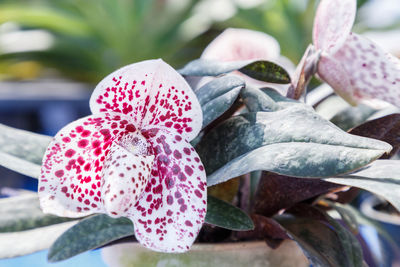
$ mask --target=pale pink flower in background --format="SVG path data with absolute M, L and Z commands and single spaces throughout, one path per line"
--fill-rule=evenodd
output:
M 362 34 L 365 37 L 371 40 L 377 44 L 386 51 L 387 51 L 398 58 L 400 57 L 400 30 L 396 29 L 396 30 L 374 31 L 369 31 Z
M 326 82 L 342 97 L 351 104 L 363 103 L 371 105 L 379 105 L 384 101 L 399 107 L 400 105 L 400 63 L 399 59 L 390 54 L 385 52 L 371 41 L 364 37 L 351 32 L 356 13 L 356 0 L 322 0 L 318 8 L 314 22 L 313 35 L 313 41 L 316 49 L 321 50 L 321 57 L 318 66 L 318 74 L 320 78 Z
M 229 28 L 225 30 L 208 45 L 203 52 L 200 58 L 203 59 L 227 62 L 231 61 L 264 60 L 273 62 L 281 66 L 287 70 L 289 74 L 294 70 L 294 65 L 290 60 L 280 55 L 280 47 L 276 39 L 269 35 L 262 32 L 247 29 Z M 271 87 L 279 90 L 285 96 L 288 85 L 268 83 L 253 79 L 241 73 L 234 72 L 242 77 L 248 85 L 253 85 L 259 87 Z M 205 78 L 198 84 L 196 88 L 206 83 L 211 78 Z
M 278 59 L 280 55 L 280 47 L 278 42 L 274 38 L 267 34 L 261 32 L 245 29 L 228 28 L 219 35 L 206 47 L 201 56 L 204 59 L 227 61 L 252 60 L 263 59 Z

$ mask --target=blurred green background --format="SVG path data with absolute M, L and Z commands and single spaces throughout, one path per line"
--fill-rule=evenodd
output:
M 281 45 L 282 53 L 297 64 L 307 46 L 311 41 L 311 29 L 317 0 L 204 0 L 200 1 L 188 0 L 1 0 L 0 5 L 0 79 L 32 79 L 44 77 L 62 77 L 96 84 L 103 77 L 121 66 L 147 59 L 161 57 L 175 67 L 180 67 L 199 56 L 204 48 L 219 32 L 228 27 L 248 28 L 265 32 L 275 37 Z M 359 20 L 356 29 L 363 32 L 372 26 Z M 400 25 L 395 20 L 379 29 L 386 30 Z M 369 1 L 358 1 L 360 8 L 367 2 L 391 2 L 381 0 Z

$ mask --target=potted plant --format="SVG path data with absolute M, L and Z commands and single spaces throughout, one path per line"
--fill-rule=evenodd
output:
M 211 43 L 201 57 L 177 71 L 161 60 L 149 60 L 129 65 L 110 74 L 97 85 L 90 99 L 91 115 L 67 125 L 53 138 L 2 126 L 0 153 L 0 162 L 3 166 L 39 179 L 38 196 L 30 194 L 4 200 L 1 206 L 10 216 L 3 216 L 0 224 L 3 233 L 18 232 L 25 237 L 26 247 L 12 246 L 2 249 L 3 256 L 14 256 L 33 251 L 29 244 L 41 248 L 50 246 L 48 259 L 53 262 L 67 259 L 85 251 L 115 242 L 136 241 L 159 255 L 134 245 L 105 248 L 104 257 L 110 264 L 130 265 L 130 261 L 139 264 L 215 264 L 219 262 L 242 265 L 247 260 L 264 265 L 280 265 L 350 266 L 363 266 L 366 258 L 356 237 L 357 217 L 349 206 L 339 204 L 350 187 L 360 188 L 382 196 L 399 209 L 400 203 L 396 193 L 399 177 L 397 160 L 381 159 L 398 151 L 398 138 L 393 138 L 393 131 L 398 132 L 388 123 L 397 120 L 396 114 L 368 122 L 347 133 L 317 114 L 314 109 L 300 100 L 312 76 L 317 75 L 350 103 L 382 104 L 382 100 L 398 106 L 399 98 L 396 85 L 400 80 L 399 61 L 381 50 L 370 41 L 351 32 L 356 10 L 356 1 L 325 0 L 320 3 L 314 23 L 313 41 L 292 76 L 285 70 L 278 54 L 267 54 L 273 41 L 261 33 L 234 30 Z M 204 77 L 189 86 L 183 77 Z M 332 217 L 332 211 L 339 213 L 342 223 Z M 41 238 L 28 239 L 35 232 L 42 233 Z M 179 254 L 189 251 L 196 239 L 198 243 L 191 253 Z M 271 84 L 283 85 L 276 91 Z M 259 255 L 250 259 L 245 255 Z

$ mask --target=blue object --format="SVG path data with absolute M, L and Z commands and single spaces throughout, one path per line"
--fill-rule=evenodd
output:
M 103 261 L 101 257 L 101 250 L 92 250 L 94 251 L 89 251 L 64 261 L 55 263 L 51 263 L 47 262 L 47 251 L 42 251 L 32 254 L 15 258 L 7 259 L 0 260 L 0 267 L 23 267 L 27 266 L 32 267 L 72 267 L 70 266 L 77 267 L 83 266 L 86 267 L 94 266 L 99 267 L 105 267 L 107 266 Z

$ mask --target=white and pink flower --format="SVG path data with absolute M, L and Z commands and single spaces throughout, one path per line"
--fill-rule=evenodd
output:
M 79 217 L 97 213 L 105 213 L 112 217 L 127 217 L 133 221 L 136 237 L 141 244 L 153 250 L 165 252 L 183 252 L 188 250 L 194 241 L 205 219 L 207 191 L 205 171 L 198 155 L 189 142 L 199 133 L 202 123 L 202 111 L 196 97 L 184 79 L 171 67 L 161 60 L 149 60 L 124 67 L 112 73 L 97 85 L 90 99 L 90 107 L 93 114 L 69 124 L 54 137 L 45 154 L 39 184 L 39 196 L 41 206 L 44 212 L 67 217 Z
M 329 84 L 336 92 L 351 104 L 364 103 L 372 104 L 374 100 L 379 100 L 387 102 L 400 107 L 400 63 L 399 59 L 383 51 L 375 44 L 366 38 L 351 32 L 356 13 L 356 0 L 322 0 L 318 8 L 314 23 L 313 34 L 313 41 L 316 49 L 321 50 L 321 57 L 318 66 L 318 72 L 319 77 Z

